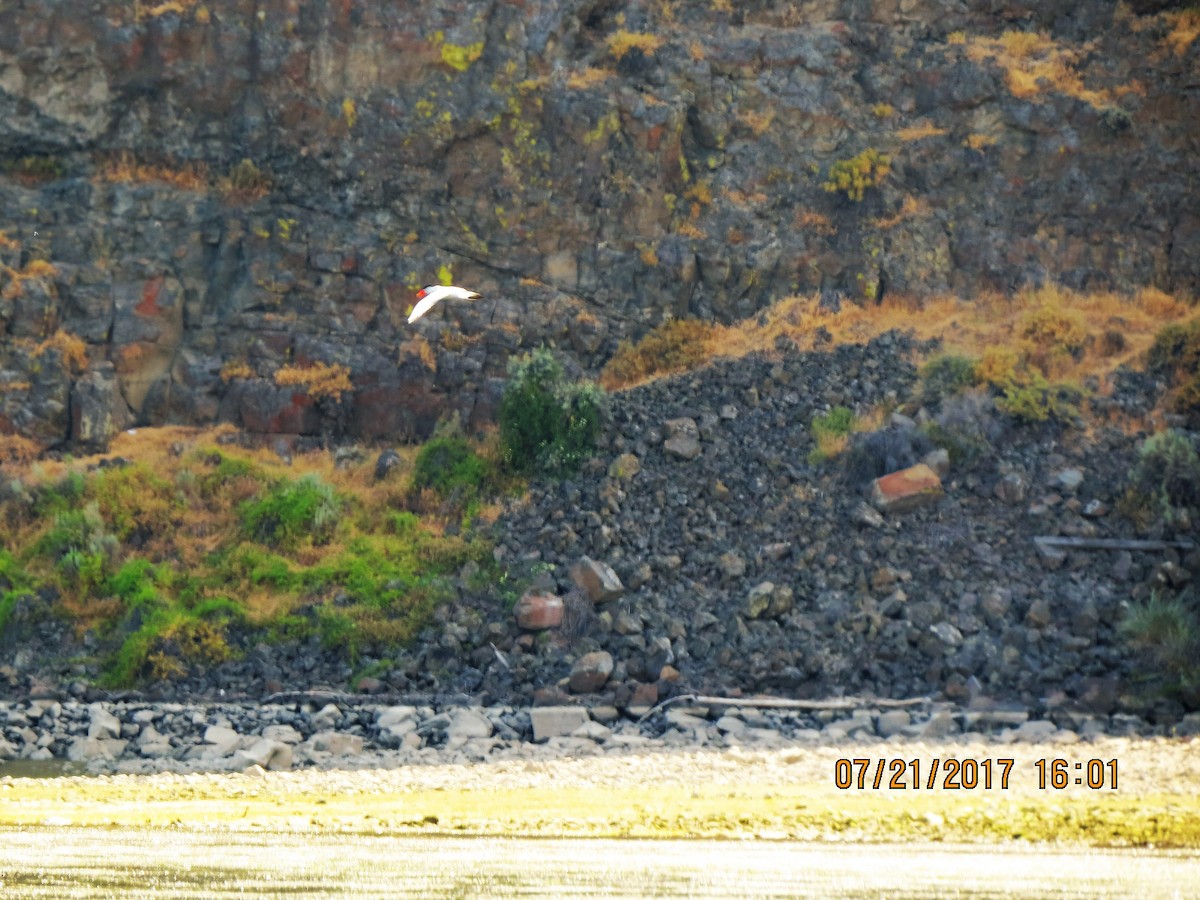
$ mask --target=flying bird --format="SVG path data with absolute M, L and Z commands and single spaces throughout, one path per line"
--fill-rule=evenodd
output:
M 466 300 L 480 297 L 478 293 L 459 287 L 447 285 L 435 285 L 425 287 L 416 294 L 418 301 L 411 311 L 407 321 L 411 324 L 427 312 L 442 299 L 449 298 Z

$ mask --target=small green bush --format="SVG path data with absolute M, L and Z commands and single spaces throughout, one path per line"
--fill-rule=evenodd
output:
M 1200 320 L 1183 325 L 1172 324 L 1165 327 L 1157 334 L 1154 342 L 1147 354 L 1147 366 L 1149 370 L 1165 376 L 1172 388 L 1170 404 L 1173 411 L 1188 417 L 1192 422 L 1200 421 Z
M 33 506 L 33 514 L 38 517 L 45 517 L 77 509 L 81 505 L 87 482 L 81 472 L 71 471 L 55 484 L 38 488 L 35 494 Z
M 1120 625 L 1120 634 L 1139 652 L 1146 664 L 1145 680 L 1169 696 L 1177 697 L 1192 707 L 1200 706 L 1200 615 L 1194 594 L 1165 598 L 1155 592 L 1148 600 L 1130 607 Z
M 826 192 L 844 192 L 851 201 L 862 202 L 866 189 L 880 185 L 890 172 L 891 157 L 871 147 L 856 156 L 845 160 L 839 160 L 830 167 L 828 179 L 821 185 Z
M 509 362 L 509 380 L 502 398 L 499 414 L 500 434 L 505 462 L 512 470 L 521 473 L 564 474 L 577 468 L 582 461 L 594 453 L 607 419 L 607 399 L 602 389 L 590 382 L 567 383 L 561 366 L 549 351 L 544 348 Z
M 326 543 L 331 538 L 341 511 L 341 503 L 332 487 L 314 473 L 295 480 L 286 480 L 273 485 L 262 498 L 244 502 L 240 509 L 243 524 L 249 537 L 273 547 L 284 549 L 294 548 L 306 537 L 315 545 Z
M 1131 475 L 1131 487 L 1141 494 L 1153 498 L 1165 512 L 1200 504 L 1200 456 L 1187 436 L 1171 428 L 1148 437 L 1140 449 L 1138 461 Z
M 116 468 L 106 469 L 96 475 L 87 486 L 87 495 L 95 500 L 101 513 L 116 537 L 123 542 L 136 536 L 144 539 L 167 531 L 184 513 L 185 505 L 171 483 L 157 475 L 144 465 L 137 464 Z
M 423 446 L 415 461 L 412 479 L 415 488 L 431 488 L 444 498 L 456 492 L 464 500 L 474 497 L 481 492 L 488 478 L 488 467 L 486 461 L 478 455 L 462 436 L 433 437 Z
M 816 465 L 835 456 L 845 448 L 855 420 L 853 412 L 848 407 L 838 406 L 832 408 L 829 412 L 815 416 L 811 423 L 811 431 L 816 444 L 807 456 L 810 464 Z
M 1080 413 L 1079 406 L 1083 392 L 1077 387 L 1063 383 L 1050 384 L 1039 375 L 1035 375 L 1031 384 L 1025 385 L 1010 384 L 1003 389 L 1004 396 L 996 400 L 996 407 L 1021 423 L 1031 424 L 1052 421 L 1067 423 L 1077 420 Z
M 943 400 L 979 383 L 975 373 L 976 362 L 966 357 L 952 354 L 945 354 L 929 361 L 922 370 L 922 403 L 931 407 L 940 406 Z
M 44 556 L 56 565 L 71 552 L 102 556 L 108 559 L 115 558 L 119 542 L 107 530 L 96 503 L 92 502 L 81 508 L 55 514 L 51 526 L 32 546 L 32 553 L 36 556 Z
M 20 564 L 7 550 L 0 549 L 0 634 L 2 634 L 7 621 L 11 615 L 12 609 L 21 595 L 32 589 L 33 583 Z

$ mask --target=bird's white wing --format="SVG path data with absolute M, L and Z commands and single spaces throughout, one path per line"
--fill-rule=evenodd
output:
M 408 318 L 408 323 L 411 324 L 426 313 L 446 295 L 444 291 L 434 290 L 427 293 L 414 307 Z
M 423 289 L 418 295 L 421 299 L 414 307 L 408 319 L 410 324 L 427 312 L 439 301 L 446 298 L 463 299 L 470 299 L 477 298 L 480 294 L 459 287 L 447 285 L 432 285 Z

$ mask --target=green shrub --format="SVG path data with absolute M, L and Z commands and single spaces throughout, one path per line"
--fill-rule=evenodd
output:
M 1050 384 L 1039 375 L 1035 375 L 1031 384 L 1025 385 L 1010 384 L 1003 389 L 1003 396 L 996 400 L 997 408 L 1023 423 L 1031 424 L 1052 421 L 1067 423 L 1075 421 L 1080 414 L 1079 403 L 1082 398 L 1082 391 L 1077 387 L 1063 383 Z
M 251 461 L 234 457 L 229 457 L 217 452 L 206 457 L 209 462 L 216 460 L 216 465 L 213 470 L 204 474 L 195 480 L 196 487 L 201 497 L 207 500 L 212 500 L 224 495 L 235 482 L 246 481 L 267 485 L 269 479 L 265 471 L 259 466 Z
M 295 480 L 287 480 L 274 484 L 263 497 L 243 503 L 239 511 L 247 534 L 253 539 L 274 547 L 284 549 L 294 548 L 306 537 L 315 545 L 326 543 L 331 538 L 341 511 L 341 503 L 332 487 L 314 473 Z
M 1161 514 L 1170 519 L 1176 510 L 1200 504 L 1200 457 L 1191 442 L 1184 434 L 1172 429 L 1157 433 L 1146 439 L 1139 451 L 1139 458 L 1131 474 L 1130 489 Z
M 561 366 L 549 351 L 544 348 L 509 362 L 509 380 L 502 397 L 499 415 L 500 433 L 505 462 L 513 470 L 522 473 L 562 474 L 576 469 L 583 460 L 593 454 L 607 418 L 607 399 L 601 388 L 591 382 L 567 383 Z
M 931 407 L 939 407 L 943 400 L 977 384 L 978 380 L 975 374 L 976 362 L 966 357 L 952 354 L 946 354 L 930 360 L 922 369 L 922 403 Z
M 1200 421 L 1200 321 L 1194 321 L 1183 325 L 1177 324 L 1168 325 L 1157 334 L 1154 342 L 1147 354 L 1147 368 L 1167 378 L 1172 390 L 1170 404 L 1173 411 L 1188 417 L 1191 421 Z
M 480 494 L 488 477 L 488 467 L 486 461 L 480 457 L 463 437 L 458 436 L 434 437 L 423 446 L 415 461 L 412 479 L 415 488 L 431 488 L 444 498 L 456 492 L 463 501 Z
M 82 473 L 70 471 L 56 484 L 39 488 L 36 492 L 33 505 L 33 514 L 38 517 L 44 517 L 74 510 L 80 506 L 85 492 L 86 482 Z
M 65 175 L 65 167 L 60 159 L 49 156 L 36 156 L 32 155 L 19 158 L 4 166 L 13 178 L 26 185 L 34 185 L 59 180 Z
M 165 533 L 184 513 L 185 505 L 171 484 L 143 465 L 138 464 L 104 470 L 96 475 L 87 486 L 87 494 L 95 500 L 102 515 L 117 538 L 123 542 L 135 536 L 143 538 Z
M 1194 594 L 1165 598 L 1155 592 L 1147 601 L 1130 606 L 1120 626 L 1120 633 L 1139 652 L 1146 664 L 1145 680 L 1170 696 L 1177 697 L 1192 707 L 1200 706 L 1200 615 Z
M 2 633 L 14 605 L 21 595 L 29 591 L 33 585 L 32 581 L 15 558 L 6 550 L 0 549 L 0 633 Z
M 107 559 L 114 559 L 118 548 L 117 539 L 108 532 L 95 502 L 91 502 L 82 508 L 56 513 L 53 518 L 51 527 L 32 545 L 32 554 L 49 558 L 52 563 L 57 564 L 70 552 L 101 556 Z

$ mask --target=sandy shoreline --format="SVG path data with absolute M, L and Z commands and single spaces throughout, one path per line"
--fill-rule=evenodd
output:
M 347 832 L 564 836 L 712 836 L 784 839 L 845 839 L 1020 840 L 1080 842 L 1100 846 L 1200 847 L 1200 758 L 1193 739 L 1104 738 L 1072 745 L 885 741 L 775 749 L 677 749 L 583 757 L 512 759 L 471 764 L 407 765 L 392 768 L 310 769 L 275 772 L 76 776 L 48 779 L 0 778 L 0 827 L 44 824 L 283 831 L 332 829 Z M 993 787 L 948 788 L 940 775 L 931 789 L 927 777 L 937 759 L 942 773 L 971 759 L 981 774 L 990 760 Z M 866 760 L 864 789 L 837 787 L 838 759 Z M 1093 776 L 1111 777 L 1116 759 L 1117 789 L 1086 787 L 1089 759 Z M 1054 759 L 1064 760 L 1069 783 L 1061 791 L 1051 786 Z M 871 784 L 882 759 L 884 773 L 879 790 Z M 887 782 L 899 771 L 905 786 L 889 789 Z M 1047 786 L 1040 785 L 1038 760 L 1045 760 Z M 856 779 L 863 766 L 839 767 Z M 1007 772 L 1006 786 L 999 785 L 1002 766 Z

